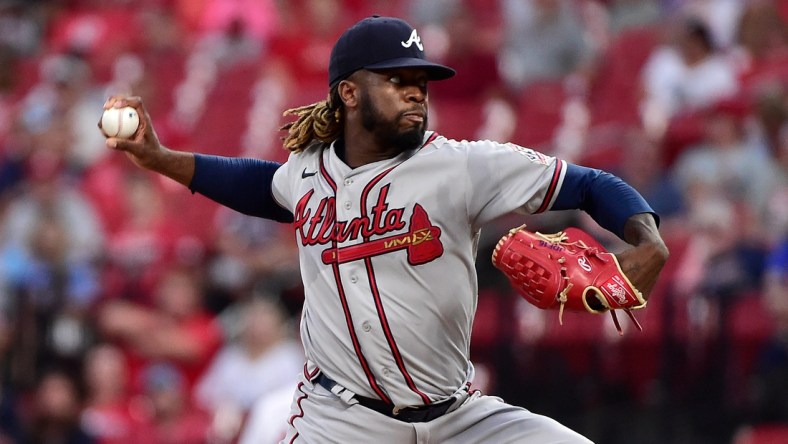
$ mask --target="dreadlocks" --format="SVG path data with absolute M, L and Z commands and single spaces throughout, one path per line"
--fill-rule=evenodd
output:
M 297 119 L 284 125 L 280 129 L 289 133 L 284 137 L 284 148 L 295 153 L 303 151 L 315 140 L 327 143 L 332 142 L 338 138 L 343 127 L 343 116 L 337 84 L 330 91 L 326 100 L 303 106 L 286 110 L 282 115 L 296 115 Z

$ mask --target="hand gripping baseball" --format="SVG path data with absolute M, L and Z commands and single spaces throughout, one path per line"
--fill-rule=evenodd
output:
M 153 128 L 150 117 L 140 97 L 111 96 L 104 105 L 104 109 L 132 107 L 136 110 L 139 117 L 139 126 L 133 135 L 128 138 L 108 137 L 106 141 L 107 146 L 115 150 L 122 151 L 138 166 L 145 169 L 161 173 L 186 186 L 190 185 L 194 172 L 194 155 L 190 153 L 174 151 L 162 146 Z M 102 127 L 101 120 L 97 126 Z
M 542 309 L 559 309 L 559 320 L 562 324 L 563 309 L 596 313 L 610 311 L 619 334 L 623 334 L 614 310 L 623 309 L 641 331 L 641 326 L 630 310 L 645 308 L 646 301 L 640 291 L 635 288 L 623 272 L 616 257 L 607 251 L 591 237 L 580 229 L 572 228 L 553 234 L 545 234 L 527 231 L 523 226 L 512 230 L 499 241 L 492 255 L 493 264 L 506 275 L 513 287 L 529 302 Z

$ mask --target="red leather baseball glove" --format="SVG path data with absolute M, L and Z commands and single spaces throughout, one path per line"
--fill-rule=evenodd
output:
M 623 309 L 641 331 L 641 326 L 630 310 L 645 308 L 646 302 L 642 295 L 631 283 L 622 271 L 617 259 L 613 254 L 608 252 L 592 237 L 577 227 L 553 234 L 544 234 L 527 230 L 522 226 L 512 230 L 499 241 L 492 255 L 493 264 L 506 275 L 513 287 L 529 302 L 542 309 L 559 309 L 559 320 L 562 324 L 562 315 L 564 310 L 598 313 L 610 311 L 620 335 L 622 331 L 614 310 Z

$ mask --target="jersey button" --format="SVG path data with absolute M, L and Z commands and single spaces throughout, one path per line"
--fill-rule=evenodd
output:
M 346 186 L 350 186 L 353 182 L 353 180 L 351 179 L 345 179 L 344 184 Z
M 350 278 L 351 283 L 356 283 L 358 280 L 357 276 L 353 275 Z
M 363 331 L 368 332 L 371 330 L 371 326 L 369 322 L 370 321 L 365 321 L 362 323 L 362 327 Z
M 382 375 L 383 373 L 384 377 L 389 377 L 391 372 L 389 369 L 384 367 L 382 370 Z
M 346 201 L 344 204 L 344 208 L 347 210 L 349 210 L 351 207 L 351 203 L 350 201 Z

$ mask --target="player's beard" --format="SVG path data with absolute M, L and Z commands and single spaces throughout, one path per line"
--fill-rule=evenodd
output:
M 423 124 L 404 130 L 400 129 L 399 122 L 407 111 L 400 112 L 394 120 L 387 120 L 373 103 L 371 97 L 366 91 L 362 91 L 360 103 L 361 121 L 363 127 L 367 130 L 373 133 L 376 141 L 382 148 L 395 147 L 402 151 L 413 149 L 421 146 L 427 126 L 428 121 L 425 113 Z

